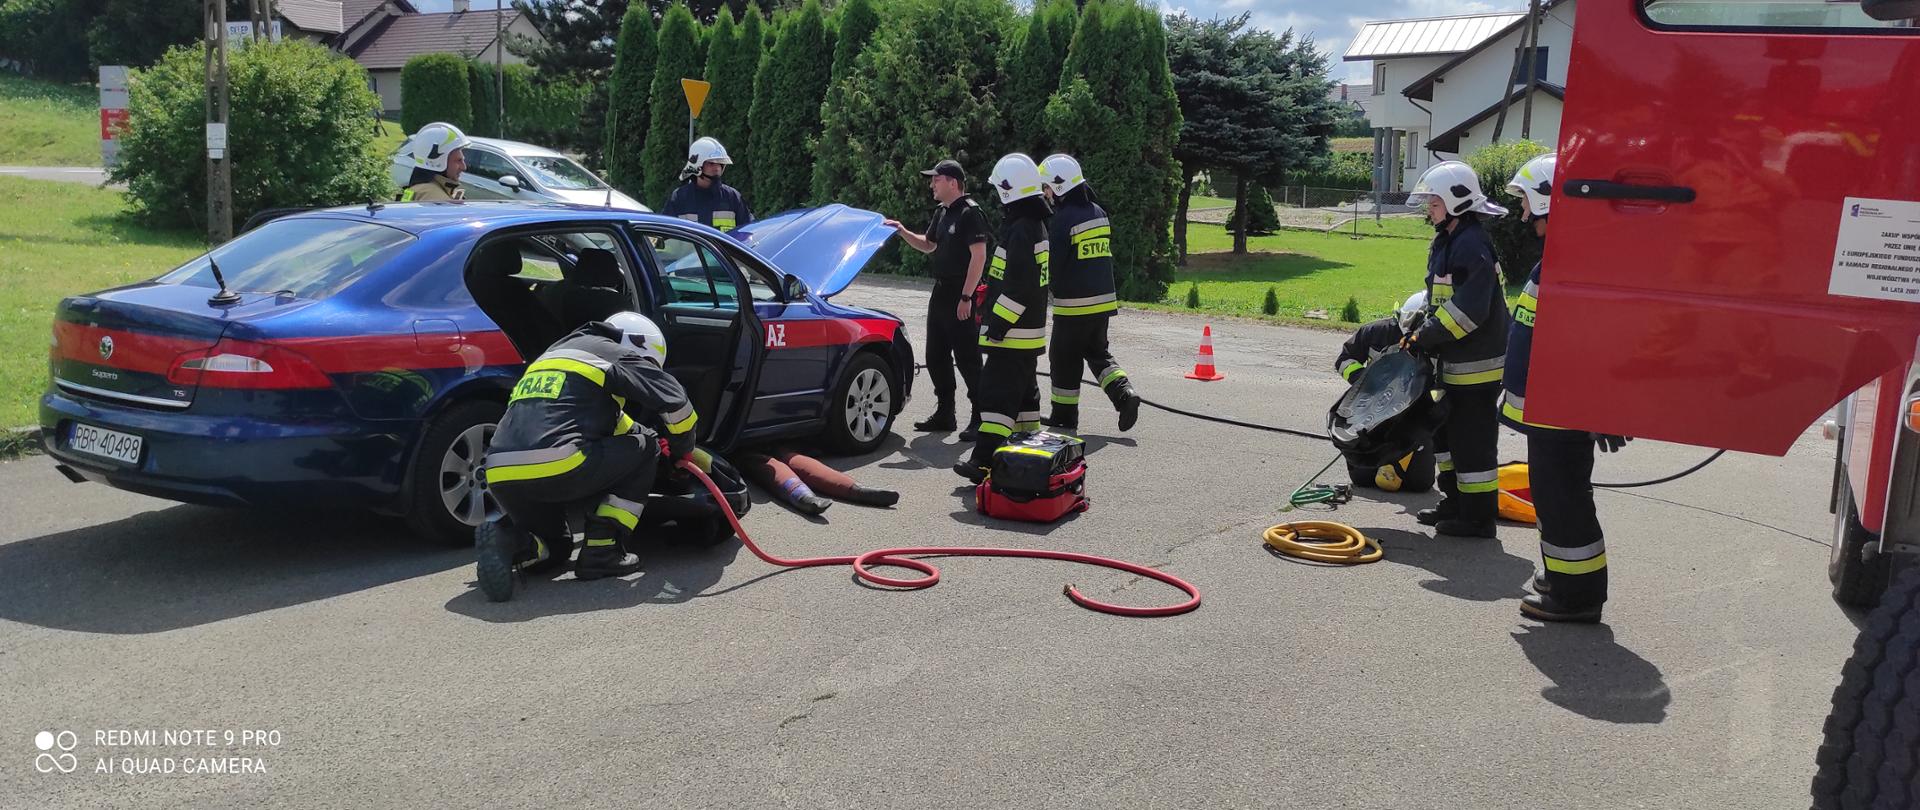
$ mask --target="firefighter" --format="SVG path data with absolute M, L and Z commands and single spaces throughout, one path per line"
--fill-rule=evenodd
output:
M 990 235 L 986 219 L 977 202 L 965 193 L 965 170 L 956 160 L 940 160 L 932 169 L 922 170 L 936 204 L 926 233 L 917 234 L 891 218 L 883 224 L 895 230 L 908 245 L 931 256 L 931 271 L 934 281 L 927 314 L 926 364 L 938 404 L 933 414 L 913 426 L 920 432 L 956 430 L 955 405 L 956 398 L 955 369 L 966 384 L 971 416 L 960 440 L 974 441 L 980 418 L 978 399 L 981 360 L 977 314 L 973 309 L 975 290 L 983 279 Z
M 437 122 L 425 125 L 408 140 L 408 151 L 415 166 L 406 188 L 395 198 L 401 202 L 465 200 L 465 190 L 458 181 L 466 166 L 464 148 L 471 143 L 461 130 L 451 124 Z
M 595 508 L 585 525 L 585 543 L 573 568 L 577 579 L 588 580 L 629 574 L 641 567 L 638 556 L 625 550 L 654 482 L 659 456 L 659 436 L 664 435 L 670 458 L 693 458 L 705 468 L 711 458 L 695 448 L 696 415 L 681 384 L 664 369 L 667 348 L 663 331 L 644 315 L 620 311 L 603 322 L 592 320 L 556 343 L 529 366 L 511 392 L 508 407 L 489 446 L 485 464 L 486 484 L 507 515 L 501 526 L 513 530 L 479 532 L 479 572 L 483 588 L 493 579 L 508 576 L 514 562 L 564 561 L 571 547 L 549 548 L 545 543 L 566 536 L 566 506 L 590 500 Z
M 723 145 L 713 137 L 702 137 L 690 145 L 688 160 L 681 173 L 681 184 L 674 189 L 661 213 L 682 219 L 699 222 L 724 232 L 730 231 L 753 221 L 753 217 L 741 194 L 721 180 L 726 166 L 732 163 Z
M 1111 253 L 1110 224 L 1107 212 L 1098 205 L 1076 159 L 1062 153 L 1047 157 L 1040 167 L 1044 193 L 1055 209 L 1049 225 L 1049 243 L 1062 246 L 1061 261 L 1052 265 L 1049 294 L 1054 315 L 1048 351 L 1051 385 L 1051 412 L 1046 424 L 1073 434 L 1078 432 L 1081 367 L 1084 363 L 1118 412 L 1118 428 L 1124 433 L 1136 423 L 1140 402 L 1125 371 L 1117 364 L 1108 346 L 1109 321 L 1118 309 Z
M 1419 328 L 1402 343 L 1412 350 L 1438 359 L 1442 394 L 1451 402 L 1447 421 L 1435 432 L 1434 445 L 1443 500 L 1436 506 L 1419 512 L 1415 518 L 1444 535 L 1492 538 L 1496 535 L 1498 406 L 1506 344 L 1508 315 L 1492 244 L 1479 216 L 1500 216 L 1507 212 L 1486 197 L 1472 168 L 1459 161 L 1444 161 L 1426 171 L 1409 196 L 1409 207 L 1424 208 L 1437 233 L 1431 245 L 1427 275 L 1427 315 Z
M 1366 365 L 1397 345 L 1417 328 L 1424 317 L 1426 294 L 1424 290 L 1409 296 L 1394 316 L 1385 317 L 1361 326 L 1345 343 L 1334 364 L 1337 372 L 1351 384 L 1357 381 Z M 1430 447 L 1423 446 L 1394 463 L 1375 468 L 1347 463 L 1351 481 L 1355 486 L 1376 488 L 1384 491 L 1422 493 L 1432 489 L 1434 482 L 1434 453 Z
M 975 483 L 985 479 L 995 452 L 1015 432 L 1039 432 L 1041 417 L 1036 375 L 1039 356 L 1046 348 L 1047 290 L 1049 272 L 1048 209 L 1041 192 L 1042 178 L 1037 165 L 1027 155 L 1016 153 L 1000 158 L 989 179 L 1003 205 L 1004 220 L 987 271 L 989 286 L 979 341 L 985 355 L 978 401 L 982 411 L 973 453 L 956 464 L 954 470 Z
M 1604 540 L 1594 504 L 1592 477 L 1596 446 L 1605 453 L 1618 450 L 1627 440 L 1621 437 L 1555 428 L 1529 420 L 1524 411 L 1531 345 L 1543 267 L 1536 263 L 1514 308 L 1505 366 L 1501 420 L 1526 435 L 1532 500 L 1536 511 L 1544 571 L 1533 580 L 1534 593 L 1523 598 L 1520 613 L 1547 622 L 1598 622 L 1607 596 L 1607 576 Z M 1529 160 L 1513 178 L 1507 190 L 1524 201 L 1520 215 L 1541 241 L 1546 238 L 1556 155 L 1551 153 Z

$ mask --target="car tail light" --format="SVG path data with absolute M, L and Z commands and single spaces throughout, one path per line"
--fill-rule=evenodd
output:
M 168 381 L 174 385 L 238 389 L 294 389 L 331 387 L 332 381 L 312 360 L 297 352 L 272 344 L 223 339 L 211 348 L 182 354 L 175 359 L 167 374 Z

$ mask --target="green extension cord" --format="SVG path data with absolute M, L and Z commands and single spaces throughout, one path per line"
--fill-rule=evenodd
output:
M 1316 483 L 1317 479 L 1342 459 L 1343 455 L 1337 455 L 1299 487 L 1291 493 L 1288 503 L 1279 510 L 1284 513 L 1300 507 L 1312 504 L 1328 503 L 1337 505 L 1351 501 L 1351 491 L 1348 485 L 1332 485 Z

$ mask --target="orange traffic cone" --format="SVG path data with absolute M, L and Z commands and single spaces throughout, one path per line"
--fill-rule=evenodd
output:
M 1217 371 L 1214 364 L 1214 355 L 1210 325 L 1203 327 L 1203 333 L 1194 370 L 1185 376 L 1189 379 L 1205 381 L 1215 381 L 1224 379 L 1224 375 Z

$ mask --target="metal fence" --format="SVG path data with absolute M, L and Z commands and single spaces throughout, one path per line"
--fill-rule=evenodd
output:
M 1426 240 L 1432 238 L 1432 229 L 1425 223 L 1424 215 L 1406 207 L 1408 193 L 1288 185 L 1269 187 L 1281 228 L 1286 229 L 1349 233 L 1356 236 L 1375 236 Z M 1231 204 L 1225 207 L 1191 208 L 1188 221 L 1224 225 L 1231 214 Z

